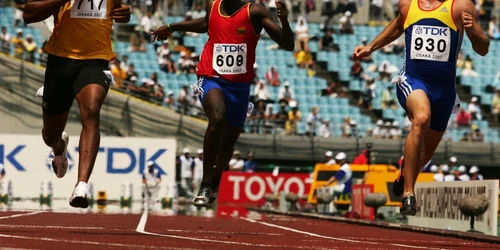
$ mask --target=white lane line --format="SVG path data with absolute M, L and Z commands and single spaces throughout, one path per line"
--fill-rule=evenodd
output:
M 6 216 L 0 217 L 0 220 L 14 218 L 28 216 L 34 215 L 42 213 L 44 213 L 44 211 L 33 211 L 35 212 L 28 213 L 18 214 Z
M 217 243 L 233 245 L 248 246 L 255 247 L 278 248 L 282 248 L 286 247 L 287 248 L 306 249 L 310 249 L 310 247 L 304 247 L 289 245 L 290 246 L 282 245 L 278 245 L 260 244 L 241 242 L 231 241 L 213 240 L 215 239 L 198 238 L 182 236 L 165 234 L 154 233 L 145 231 L 145 227 L 147 222 L 148 214 L 148 209 L 146 208 L 143 212 L 141 216 L 140 220 L 136 228 L 136 232 L 147 235 L 163 237 L 179 239 L 194 241 L 202 242 Z M 318 249 L 332 249 L 330 248 L 315 248 Z
M 48 225 L 44 226 L 32 225 L 16 225 L 4 224 L 0 224 L 0 228 L 22 228 L 41 229 L 59 229 L 78 230 L 108 230 L 117 231 L 121 229 L 113 229 L 101 227 L 86 227 L 66 226 L 54 226 Z M 122 229 L 125 230 L 127 229 Z
M 103 246 L 121 247 L 130 248 L 154 249 L 180 249 L 184 250 L 189 248 L 162 247 L 156 246 L 133 245 L 131 244 L 112 243 L 98 242 L 91 241 L 71 240 L 60 239 L 43 237 L 34 237 L 22 236 L 14 235 L 0 234 L 0 238 L 22 239 L 26 240 L 47 241 L 49 242 L 68 243 L 83 244 Z
M 240 217 L 242 219 L 251 222 L 260 224 L 265 225 L 269 227 L 279 228 L 280 229 L 297 233 L 303 234 L 315 237 L 327 239 L 338 241 L 348 242 L 360 244 L 383 245 L 389 245 L 393 246 L 409 248 L 424 249 L 440 250 L 443 248 L 436 248 L 419 246 L 415 246 L 403 244 L 387 243 L 382 243 L 370 241 L 365 241 L 355 240 L 344 238 L 334 237 L 322 235 L 317 234 L 305 231 L 303 231 L 287 227 L 274 224 L 260 221 L 258 221 L 246 218 Z
M 268 233 L 264 233 L 244 232 L 228 232 L 222 231 L 198 230 L 183 230 L 171 229 L 167 229 L 164 231 L 171 232 L 191 233 L 201 233 L 199 232 L 210 234 L 215 234 L 234 235 L 253 235 L 274 236 L 285 236 L 285 234 Z

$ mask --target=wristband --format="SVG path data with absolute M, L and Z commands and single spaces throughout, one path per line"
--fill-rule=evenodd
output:
M 174 30 L 172 28 L 170 24 L 167 24 L 168 29 L 172 32 L 174 32 Z

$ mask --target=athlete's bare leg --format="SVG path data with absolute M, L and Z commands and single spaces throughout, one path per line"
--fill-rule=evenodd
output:
M 205 110 L 208 120 L 208 125 L 204 139 L 203 177 L 202 182 L 208 185 L 212 185 L 212 178 L 217 159 L 218 152 L 221 147 L 222 137 L 224 127 L 225 105 L 223 92 L 219 89 L 211 89 L 206 95 L 204 101 Z
M 216 168 L 214 170 L 212 182 L 212 187 L 218 187 L 223 172 L 228 165 L 233 155 L 234 150 L 234 146 L 241 133 L 242 129 L 241 127 L 235 127 L 226 121 L 224 121 L 222 140 L 221 146 L 218 152 L 216 164 Z
M 100 119 L 100 110 L 104 102 L 107 93 L 103 86 L 96 84 L 91 84 L 86 86 L 77 94 L 76 98 L 79 105 L 82 127 L 79 144 L 79 167 L 77 184 L 81 181 L 87 183 L 91 175 L 97 155 L 100 143 L 100 133 L 99 129 Z
M 65 147 L 65 143 L 62 139 L 62 132 L 64 131 L 66 124 L 69 112 L 69 110 L 63 114 L 55 115 L 48 114 L 43 110 L 43 123 L 42 136 L 45 144 L 53 149 L 54 155 L 61 155 L 64 151 Z
M 412 123 L 411 129 L 404 146 L 404 173 L 403 173 L 405 180 L 409 180 L 404 182 L 404 193 L 409 193 L 414 194 L 414 185 L 422 165 L 427 162 L 422 162 L 422 154 L 424 151 L 424 143 L 425 137 L 429 129 L 431 113 L 430 112 L 430 102 L 425 92 L 421 90 L 414 90 L 407 98 L 406 103 L 406 107 L 408 111 L 408 115 Z

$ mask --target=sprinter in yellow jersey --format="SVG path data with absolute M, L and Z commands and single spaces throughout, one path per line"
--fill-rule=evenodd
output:
M 482 56 L 488 54 L 489 40 L 477 22 L 476 11 L 475 7 L 470 0 L 399 0 L 399 15 L 385 28 L 383 32 L 368 45 L 355 48 L 353 58 L 357 59 L 369 56 L 373 52 L 383 47 L 398 38 L 404 33 L 405 39 L 405 56 L 403 66 L 399 75 L 393 79 L 393 83 L 397 85 L 397 94 L 400 104 L 405 110 L 412 123 L 411 129 L 404 146 L 404 159 L 400 173 L 393 186 L 393 193 L 399 196 L 403 195 L 400 213 L 404 215 L 415 215 L 417 211 L 414 190 L 415 183 L 421 168 L 430 161 L 445 131 L 453 109 L 459 101 L 456 97 L 455 82 L 457 58 L 464 33 L 469 37 L 475 52 Z
M 75 98 L 79 105 L 82 127 L 79 145 L 79 168 L 77 184 L 71 196 L 70 201 L 70 206 L 85 208 L 89 206 L 90 196 L 87 186 L 95 161 L 100 143 L 99 120 L 100 110 L 113 79 L 109 72 L 109 61 L 115 57 L 111 47 L 111 30 L 113 22 L 126 23 L 130 20 L 130 7 L 121 4 L 121 0 L 116 1 L 110 0 L 29 0 L 25 6 L 24 17 L 25 23 L 32 23 L 42 21 L 53 15 L 55 20 L 55 26 L 52 34 L 44 49 L 49 54 L 46 69 L 44 86 L 38 91 L 37 96 L 42 96 L 43 102 L 43 127 L 42 134 L 44 142 L 53 150 L 53 157 L 52 166 L 57 177 L 62 178 L 66 173 L 68 166 L 66 155 L 69 136 L 64 131 L 70 109 Z

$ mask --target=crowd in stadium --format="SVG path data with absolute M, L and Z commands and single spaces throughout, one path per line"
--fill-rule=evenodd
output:
M 363 124 L 348 115 L 344 116 L 342 124 L 323 117 L 319 106 L 305 106 L 296 97 L 296 90 L 280 69 L 272 65 L 262 70 L 256 62 L 254 66 L 256 73 L 255 84 L 251 98 L 255 108 L 248 114 L 247 133 L 296 135 L 301 134 L 325 137 L 340 136 L 333 130 L 340 127 L 341 137 L 359 137 L 397 139 L 404 138 L 411 124 L 407 118 L 403 125 L 399 119 L 371 119 L 375 124 Z M 145 6 L 139 2 L 131 1 L 137 13 L 144 14 L 130 34 L 128 52 L 120 54 L 109 64 L 116 83 L 113 88 L 128 92 L 134 95 L 194 116 L 201 116 L 201 103 L 188 86 L 196 82 L 186 81 L 175 89 L 167 89 L 158 76 L 159 72 L 152 72 L 146 76 L 138 74 L 135 64 L 129 61 L 129 53 L 147 53 L 149 48 L 154 48 L 160 70 L 167 73 L 180 75 L 195 74 L 200 52 L 185 45 L 184 40 L 189 37 L 198 37 L 193 33 L 178 33 L 174 39 L 151 45 L 151 33 L 164 23 L 163 13 L 157 11 L 159 2 L 147 2 Z M 357 12 L 356 2 L 350 1 L 339 1 L 335 8 L 332 1 L 324 1 L 320 11 L 325 20 L 320 26 L 322 34 L 313 34 L 308 25 L 308 13 L 316 8 L 314 1 L 289 1 L 289 5 L 296 25 L 292 28 L 297 36 L 294 57 L 295 65 L 291 65 L 292 69 L 305 69 L 308 77 L 312 79 L 318 78 L 318 74 L 325 71 L 316 59 L 316 53 L 310 50 L 311 44 L 316 43 L 319 51 L 338 53 L 344 49 L 335 41 L 342 35 L 356 33 L 353 17 Z M 351 96 L 349 86 L 357 82 L 362 86 L 356 100 L 359 108 L 372 111 L 374 99 L 381 99 L 381 109 L 397 109 L 398 105 L 393 86 L 387 83 L 396 75 L 399 67 L 386 60 L 381 62 L 369 57 L 361 61 L 352 61 L 349 74 L 350 84 L 346 85 L 335 79 L 328 78 L 320 94 L 322 98 L 343 98 Z M 490 115 L 484 116 L 481 107 L 485 101 L 473 95 L 467 107 L 462 107 L 456 116 L 450 120 L 449 128 L 467 128 L 467 131 L 461 134 L 460 141 L 480 142 L 484 141 L 484 132 L 479 122 L 486 118 L 496 123 L 500 114 L 500 70 L 492 82 L 486 87 L 492 95 Z M 14 4 L 15 10 L 15 21 L 13 27 L 1 27 L 0 48 L 3 53 L 11 54 L 30 62 L 37 62 L 45 66 L 47 55 L 43 50 L 43 44 L 37 44 L 31 34 L 24 35 L 22 18 L 23 0 L 16 0 Z M 491 39 L 500 39 L 499 22 L 492 13 L 493 1 L 478 1 L 477 6 L 483 26 Z M 394 17 L 396 9 L 392 2 L 373 0 L 371 4 L 370 12 L 371 20 L 389 20 Z M 461 77 L 480 77 L 473 60 L 469 55 L 460 53 L 457 64 Z M 186 1 L 180 12 L 185 14 L 183 20 L 194 19 L 205 16 L 205 5 L 199 1 Z M 403 55 L 404 39 L 401 38 L 382 49 L 383 54 Z M 277 12 L 274 1 L 261 1 L 273 13 Z M 366 44 L 368 39 L 362 36 L 361 44 Z M 299 124 L 306 124 L 299 132 Z M 450 136 L 445 136 L 445 140 L 451 140 Z M 305 15 L 300 14 L 305 8 Z M 279 49 L 272 46 L 268 49 Z M 263 30 L 262 36 L 267 36 Z M 382 87 L 383 91 L 377 91 Z

